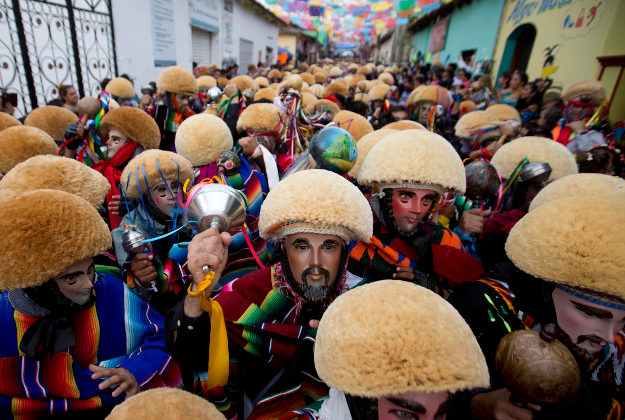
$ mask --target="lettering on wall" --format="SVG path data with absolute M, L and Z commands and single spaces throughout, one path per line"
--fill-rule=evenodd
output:
M 535 13 L 540 14 L 567 6 L 571 4 L 574 0 L 512 0 L 516 3 L 515 6 L 507 18 L 508 22 L 513 22 L 516 26 L 521 22 Z

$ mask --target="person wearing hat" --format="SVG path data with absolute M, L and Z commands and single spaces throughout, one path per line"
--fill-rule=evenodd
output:
M 0 289 L 7 290 L 0 295 L 0 319 L 2 323 L 0 358 L 3 380 L 0 389 L 0 417 L 21 417 L 79 416 L 83 418 L 101 418 L 116 404 L 146 388 L 180 385 L 180 373 L 176 364 L 165 350 L 163 342 L 163 319 L 148 305 L 136 296 L 116 277 L 94 269 L 93 257 L 111 246 L 110 230 L 90 202 L 68 192 L 42 189 L 3 195 L 0 207 L 0 233 L 10 246 L 0 257 Z
M 218 280 L 225 263 L 230 236 L 210 229 L 195 236 L 189 245 L 189 269 L 194 280 L 187 296 L 177 307 L 167 321 L 168 347 L 183 369 L 206 373 L 195 376 L 206 396 L 213 394 L 228 418 L 279 418 L 290 411 L 304 408 L 307 403 L 327 394 L 327 389 L 315 373 L 312 350 L 317 323 L 330 303 L 353 283 L 346 270 L 350 240 L 367 241 L 371 235 L 372 217 L 367 201 L 357 188 L 339 175 L 326 170 L 313 169 L 294 173 L 283 179 L 267 196 L 260 213 L 260 236 L 275 243 L 278 254 L 274 264 L 233 281 L 214 298 L 223 312 L 228 343 L 216 341 L 221 324 L 214 322 L 216 308 L 206 305 L 208 295 Z M 220 365 L 214 365 L 220 347 L 230 348 L 230 370 L 227 357 L 221 359 Z M 202 268 L 205 264 L 213 268 L 214 279 L 206 278 Z M 193 383 L 193 376 L 189 374 L 188 379 Z M 205 311 L 211 309 L 210 317 Z M 186 387 L 194 386 L 187 382 Z
M 456 310 L 441 297 L 426 289 L 406 282 L 391 280 L 383 280 L 356 288 L 338 297 L 328 308 L 320 321 L 315 344 L 315 366 L 320 376 L 330 388 L 329 398 L 323 401 L 318 411 L 311 407 L 298 413 L 302 419 L 310 418 L 303 413 L 316 414 L 321 420 L 412 419 L 444 419 L 452 409 L 452 395 L 459 391 L 482 389 L 489 385 L 488 367 L 478 343 L 468 325 Z
M 606 100 L 604 88 L 601 82 L 593 80 L 584 80 L 573 84 L 563 95 L 565 106 L 562 119 L 552 132 L 553 139 L 564 145 L 573 153 L 583 152 L 606 143 L 606 139 L 602 133 L 593 128 L 603 117 L 603 107 Z
M 427 130 L 411 129 L 396 132 L 386 136 L 372 147 L 359 170 L 357 181 L 362 187 L 369 187 L 372 191 L 369 202 L 374 215 L 373 235 L 369 243 L 362 241 L 351 247 L 348 271 L 371 282 L 391 277 L 413 282 L 440 292 L 474 276 L 481 273 L 481 268 L 476 260 L 465 252 L 458 236 L 431 218 L 433 208 L 445 193 L 463 194 L 466 187 L 465 171 L 462 162 L 451 145 L 443 138 Z M 448 204 L 441 201 L 441 206 Z
M 185 279 L 185 273 L 181 268 L 185 261 L 186 254 L 179 249 L 178 243 L 188 241 L 191 235 L 190 229 L 184 226 L 181 213 L 178 211 L 185 183 L 193 183 L 194 175 L 192 164 L 181 155 L 156 149 L 150 149 L 139 154 L 130 160 L 120 176 L 120 188 L 122 200 L 128 211 L 117 228 L 112 231 L 113 244 L 118 263 L 122 270 L 122 278 L 134 292 L 150 303 L 161 313 L 167 312 L 175 303 L 176 295 L 181 289 Z M 129 254 L 124 248 L 124 232 L 128 227 L 143 235 L 147 240 L 151 240 L 144 250 L 135 254 Z
M 109 225 L 112 230 L 119 226 L 125 210 L 120 208 L 120 194 L 119 185 L 122 172 L 128 162 L 135 156 L 146 150 L 158 148 L 160 141 L 160 135 L 158 127 L 154 119 L 140 109 L 126 106 L 108 111 L 100 121 L 100 130 L 106 146 L 106 154 L 103 159 L 92 165 L 92 168 L 104 175 L 112 186 L 107 195 L 106 206 Z
M 233 235 L 233 242 L 229 248 L 228 261 L 220 279 L 220 286 L 259 268 L 254 257 L 255 253 L 262 262 L 266 263 L 268 257 L 266 243 L 258 234 L 258 217 L 263 200 L 269 190 L 264 174 L 252 168 L 245 153 L 237 153 L 233 148 L 233 141 L 228 127 L 224 121 L 215 116 L 207 114 L 200 114 L 188 118 L 180 127 L 176 135 L 176 148 L 179 154 L 188 159 L 193 166 L 197 183 L 211 182 L 215 176 L 223 182 L 241 192 L 245 197 L 247 203 L 246 214 L 246 222 L 254 252 L 249 247 L 242 232 L 238 232 Z M 247 107 L 245 112 L 252 107 Z
M 78 118 L 75 113 L 63 107 L 51 105 L 47 105 L 32 110 L 26 117 L 24 121 L 24 125 L 38 128 L 49 134 L 60 147 L 64 143 L 66 130 L 69 125 L 77 122 Z
M 504 143 L 507 139 L 512 138 L 516 135 L 516 127 L 519 125 L 514 122 L 505 123 L 500 120 L 491 112 L 476 110 L 465 114 L 455 123 L 454 132 L 455 136 L 448 136 L 455 149 L 462 158 L 480 158 L 491 159 L 495 153 Z
M 124 77 L 117 77 L 110 80 L 104 89 L 107 93 L 111 94 L 114 99 L 122 106 L 137 107 L 138 103 L 134 89 L 134 85 L 128 76 Z
M 175 133 L 182 122 L 187 118 L 195 114 L 190 107 L 191 98 L 198 93 L 198 82 L 191 72 L 184 68 L 179 66 L 171 66 L 164 69 L 158 77 L 156 82 L 158 91 L 165 92 L 161 104 L 157 104 L 148 108 L 146 112 L 152 116 L 156 121 L 160 131 L 161 135 L 160 149 L 168 151 L 174 149 Z
M 34 127 L 16 125 L 0 131 L 0 179 L 18 164 L 34 156 L 41 155 L 56 155 L 57 147 L 53 138 L 44 131 Z
M 624 248 L 623 235 L 625 228 L 625 201 L 608 195 L 577 195 L 574 184 L 568 184 L 570 193 L 568 198 L 555 198 L 533 209 L 514 226 L 505 244 L 505 250 L 511 262 L 497 266 L 489 278 L 461 285 L 448 300 L 460 313 L 471 327 L 485 355 L 491 375 L 490 390 L 473 395 L 467 407 L 477 419 L 503 418 L 526 419 L 535 418 L 608 419 L 624 418 L 625 400 L 622 393 L 623 379 L 621 373 L 624 358 L 625 294 L 622 278 L 625 267 L 620 251 Z M 539 330 L 549 324 L 555 324 L 556 338 L 567 347 L 575 358 L 581 374 L 581 388 L 571 399 L 561 404 L 518 407 L 509 401 L 510 392 L 494 367 L 495 352 L 503 336 L 514 330 Z M 592 211 L 588 211 L 588 202 L 592 202 Z

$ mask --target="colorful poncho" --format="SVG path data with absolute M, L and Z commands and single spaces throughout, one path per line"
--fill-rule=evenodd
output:
M 229 284 L 215 299 L 222 306 L 228 334 L 231 360 L 229 381 L 226 390 L 202 390 L 205 396 L 210 399 L 231 419 L 240 408 L 245 396 L 256 403 L 249 419 L 275 419 L 294 410 L 303 409 L 308 404 L 326 395 L 329 389 L 318 377 L 314 368 L 313 349 L 316 331 L 307 326 L 297 324 L 297 305 L 293 295 L 284 286 L 284 279 L 279 275 L 281 267 L 277 264 L 262 270 L 258 270 Z M 197 374 L 196 379 L 196 390 L 200 390 L 205 374 Z
M 90 363 L 109 368 L 120 367 L 131 371 L 142 389 L 164 386 L 180 387 L 181 379 L 177 365 L 165 351 L 163 339 L 163 318 L 125 286 L 122 281 L 108 274 L 97 273 L 94 287 L 96 299 L 95 306 L 74 315 L 71 319 L 76 345 L 62 352 L 46 357 L 40 362 L 27 360 L 18 347 L 25 330 L 39 318 L 18 312 L 13 307 L 6 292 L 0 295 L 0 324 L 2 328 L 2 338 L 0 342 L 0 369 L 3 379 L 0 383 L 0 418 L 13 416 L 17 419 L 39 418 L 46 414 L 56 414 L 68 411 L 94 409 L 104 406 L 111 406 L 124 400 L 125 393 L 115 399 L 111 395 L 112 389 L 99 390 L 98 385 L 103 381 L 91 379 L 92 372 L 88 368 Z

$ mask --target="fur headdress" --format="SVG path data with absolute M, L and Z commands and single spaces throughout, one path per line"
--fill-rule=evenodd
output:
M 215 78 L 209 75 L 204 75 L 197 78 L 198 88 L 210 89 L 217 86 L 217 82 Z
M 368 92 L 368 96 L 371 101 L 382 100 L 382 101 L 386 98 L 390 91 L 390 86 L 386 84 L 380 84 L 373 86 Z
M 78 122 L 78 117 L 74 113 L 67 109 L 62 107 L 51 105 L 47 105 L 35 109 L 28 114 L 25 119 L 24 125 L 39 128 L 47 133 L 57 142 L 61 142 L 64 140 L 66 130 L 69 125 Z
M 358 74 L 368 75 L 371 74 L 371 70 L 368 66 L 364 65 L 362 66 L 360 66 L 357 71 Z
M 367 119 L 364 117 L 351 111 L 341 110 L 334 116 L 333 121 L 338 126 L 348 131 L 354 138 L 358 142 L 364 135 L 373 131 L 373 128 Z
M 28 159 L 33 156 L 49 154 L 56 155 L 57 151 L 57 147 L 52 137 L 45 132 L 37 128 L 28 126 L 14 126 L 0 131 L 0 172 L 5 174 L 18 164 Z
M 267 76 L 269 80 L 275 79 L 279 79 L 282 80 L 283 75 L 281 74 L 283 73 L 276 69 L 272 69 L 268 74 L 268 76 Z
M 155 418 L 160 418 L 174 420 L 192 419 L 199 420 L 226 420 L 224 416 L 214 405 L 198 395 L 180 389 L 172 388 L 156 388 L 141 392 L 129 398 L 122 403 L 116 406 L 106 418 L 106 420 L 151 420 Z
M 19 126 L 23 124 L 18 120 L 12 116 L 7 113 L 3 112 L 0 112 L 0 131 L 13 126 Z
M 369 152 L 363 163 L 358 176 L 358 183 L 362 185 L 369 185 L 380 189 L 401 187 L 427 189 L 431 189 L 440 194 L 450 191 L 464 195 L 466 187 L 466 176 L 464 167 L 461 159 L 449 142 L 442 137 L 426 130 L 401 130 L 388 136 L 377 143 Z
M 204 113 L 189 117 L 184 120 L 176 132 L 175 141 L 176 150 L 178 154 L 186 158 L 195 167 L 203 166 L 216 161 L 222 152 L 231 150 L 233 145 L 233 137 L 227 124 L 219 117 Z
M 268 100 L 273 102 L 273 100 L 277 95 L 276 91 L 272 88 L 266 87 L 267 88 L 262 88 L 257 91 L 254 96 L 254 101 L 258 101 L 262 99 Z
M 315 85 L 315 80 L 314 76 L 310 73 L 306 72 L 302 73 L 301 72 L 300 76 L 304 82 L 305 82 L 312 86 L 314 83 Z
M 392 74 L 388 72 L 382 72 L 378 77 L 378 79 L 384 82 L 385 84 L 390 86 L 394 84 L 394 78 Z
M 198 82 L 192 73 L 186 69 L 180 66 L 169 66 L 162 71 L 158 77 L 156 82 L 158 90 L 185 95 L 195 95 L 198 91 Z
M 324 96 L 328 96 L 334 94 L 339 94 L 343 96 L 347 96 L 349 92 L 348 88 L 345 84 L 335 81 L 326 86 L 324 93 Z
M 192 182 L 194 178 L 193 168 L 190 162 L 182 156 L 172 152 L 155 149 L 150 149 L 139 154 L 129 161 L 121 175 L 120 186 L 122 191 L 130 198 L 134 200 L 139 200 L 141 195 L 149 191 L 149 188 L 167 179 L 178 179 L 180 184 L 184 185 L 187 179 Z
M 246 131 L 253 131 L 257 133 L 273 133 L 280 130 L 281 114 L 280 110 L 275 104 L 261 103 L 257 103 L 246 107 L 239 117 L 237 124 L 237 131 L 240 133 Z
M 415 95 L 413 102 L 415 103 L 426 102 L 430 102 L 434 104 L 441 105 L 446 109 L 450 107 L 453 102 L 452 94 L 446 89 L 440 86 L 436 85 L 429 85 L 424 88 L 419 90 Z
M 0 181 L 0 190 L 12 190 L 21 192 L 40 189 L 50 189 L 64 191 L 78 196 L 86 200 L 93 206 L 97 208 L 102 204 L 110 188 L 110 184 L 102 174 L 75 160 L 63 157 L 48 155 L 41 155 L 32 157 L 17 165 Z
M 565 176 L 578 173 L 578 169 L 576 161 L 572 153 L 564 146 L 552 140 L 542 137 L 522 137 L 503 145 L 500 149 L 496 151 L 491 161 L 492 165 L 497 169 L 503 179 L 508 179 L 523 158 L 527 157 L 529 161 L 548 163 L 552 170 L 549 181 L 557 180 Z
M 591 105 L 597 106 L 601 105 L 606 99 L 603 86 L 601 82 L 594 80 L 583 80 L 575 83 L 563 94 L 563 98 L 566 102 L 580 96 L 589 96 Z
M 269 87 L 269 81 L 266 77 L 260 76 L 259 76 L 254 79 L 253 84 L 254 82 L 254 90 L 258 91 L 258 90 Z
M 121 77 L 116 77 L 109 81 L 105 87 L 105 91 L 116 97 L 121 98 L 131 98 L 135 96 L 134 88 L 131 82 L 125 78 Z
M 261 238 L 283 238 L 290 234 L 304 232 L 340 235 L 346 242 L 353 240 L 368 242 L 372 234 L 373 219 L 369 204 L 358 188 L 339 175 L 322 169 L 311 169 L 294 173 L 281 180 L 267 196 L 262 205 L 259 218 L 259 227 Z
M 401 131 L 411 129 L 417 129 L 426 130 L 426 128 L 421 124 L 417 122 L 410 120 L 399 120 L 401 121 L 396 121 L 388 124 L 383 127 L 385 129 L 391 129 Z
M 132 107 L 121 107 L 116 109 L 113 109 L 106 113 L 102 119 L 100 127 L 104 135 L 108 135 L 108 133 L 112 128 L 116 128 L 120 129 L 130 136 L 130 138 L 140 144 L 145 150 L 150 149 L 158 148 L 161 140 L 161 137 L 158 125 L 153 118 L 141 109 Z
M 488 367 L 480 347 L 470 328 L 459 313 L 445 300 L 430 290 L 407 282 L 394 280 L 382 280 L 353 289 L 335 299 L 322 316 L 317 332 L 314 356 L 316 369 L 320 377 L 330 386 L 350 395 L 371 398 L 400 394 L 408 392 L 449 392 L 486 387 L 490 385 Z
M 341 68 L 337 66 L 333 66 L 330 70 L 329 72 L 329 76 L 332 77 L 339 77 L 343 74 L 343 70 Z
M 11 196 L 0 201 L 0 235 L 10 246 L 0 254 L 0 289 L 18 289 L 39 286 L 64 272 L 75 264 L 110 248 L 112 242 L 109 228 L 94 207 L 82 198 L 64 191 L 52 190 L 34 190 Z
M 490 106 L 486 110 L 486 112 L 490 113 L 494 116 L 501 121 L 515 120 L 520 122 L 521 118 L 519 112 L 513 107 L 509 105 L 503 104 L 495 104 Z
M 518 268 L 531 275 L 550 282 L 608 294 L 625 300 L 625 283 L 623 279 L 625 264 L 622 253 L 625 248 L 625 201 L 599 197 L 578 196 L 551 201 L 534 209 L 525 216 L 512 228 L 505 246 L 507 255 Z
M 531 211 L 549 202 L 564 198 L 580 196 L 585 196 L 592 200 L 596 197 L 600 197 L 611 198 L 625 203 L 625 180 L 618 177 L 595 173 L 580 173 L 563 177 L 549 184 L 544 188 L 535 196 L 530 205 L 530 211 Z
M 253 79 L 248 75 L 240 75 L 231 79 L 230 82 L 236 84 L 237 88 L 242 92 L 249 89 L 253 90 L 254 86 Z
M 458 121 L 455 126 L 455 136 L 463 138 L 470 138 L 473 134 L 482 130 L 500 126 L 502 122 L 491 113 L 481 110 L 477 110 L 463 115 Z
M 320 110 L 328 110 L 332 115 L 336 115 L 341 109 L 334 102 L 324 99 L 317 99 L 309 104 L 306 108 L 306 112 L 308 115 L 312 115 L 322 111 Z

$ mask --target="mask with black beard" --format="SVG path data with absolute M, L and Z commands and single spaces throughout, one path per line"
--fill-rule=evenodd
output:
M 349 254 L 347 251 L 347 245 L 344 244 L 341 250 L 340 267 L 336 277 L 332 283 L 330 277 L 330 272 L 322 267 L 313 266 L 305 269 L 302 274 L 301 283 L 295 280 L 291 270 L 286 252 L 283 250 L 280 254 L 280 259 L 285 278 L 294 293 L 308 301 L 302 306 L 297 322 L 301 325 L 307 325 L 311 319 L 320 320 L 325 310 L 340 292 L 341 281 L 346 269 L 347 259 Z M 309 285 L 306 279 L 309 274 L 319 274 L 324 276 L 323 285 Z

